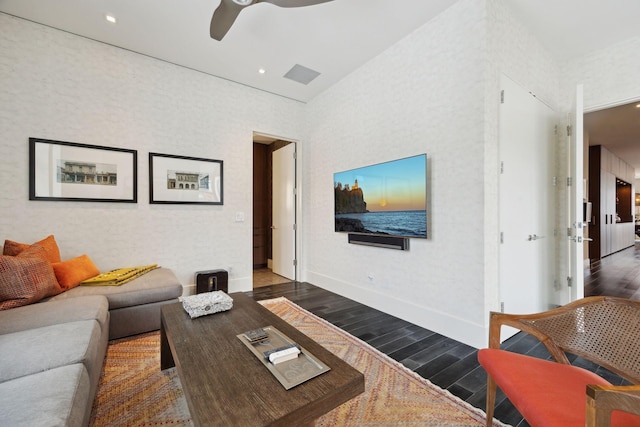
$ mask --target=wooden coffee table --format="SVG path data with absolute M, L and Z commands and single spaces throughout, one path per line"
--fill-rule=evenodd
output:
M 196 426 L 290 426 L 311 425 L 315 419 L 364 391 L 364 377 L 361 373 L 243 293 L 232 293 L 233 308 L 228 311 L 191 319 L 180 303 L 166 305 L 161 308 L 161 369 L 176 366 L 192 418 Z M 307 381 L 289 390 L 285 390 L 283 386 L 251 351 L 236 337 L 239 333 L 270 325 L 275 327 L 331 368 L 329 371 Z

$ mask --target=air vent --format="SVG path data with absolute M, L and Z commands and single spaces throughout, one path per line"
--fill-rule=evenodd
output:
M 307 85 L 317 77 L 321 74 L 316 71 L 300 65 L 296 63 L 284 76 L 285 78 Z

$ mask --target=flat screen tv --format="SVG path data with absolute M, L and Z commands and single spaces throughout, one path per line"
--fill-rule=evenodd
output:
M 334 194 L 335 232 L 341 232 L 402 237 L 427 238 L 426 185 L 426 172 L 427 162 L 426 153 L 415 156 L 363 167 L 334 174 Z

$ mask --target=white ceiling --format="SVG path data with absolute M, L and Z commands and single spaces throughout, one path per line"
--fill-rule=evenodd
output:
M 294 8 L 282 8 L 266 3 L 255 4 L 244 9 L 226 36 L 220 42 L 210 38 L 209 28 L 212 15 L 221 0 L 0 0 L 0 11 L 133 51 L 300 101 L 306 102 L 456 2 L 456 0 L 339 0 L 313 6 Z M 308 85 L 286 79 L 282 76 L 297 63 L 322 74 Z M 115 25 L 105 21 L 107 12 L 118 18 Z M 258 68 L 265 68 L 266 74 L 258 74 Z
M 255 4 L 243 10 L 227 35 L 220 42 L 209 37 L 210 19 L 221 0 L 0 0 L 0 11 L 69 32 L 297 100 L 306 102 L 452 5 L 458 0 L 336 0 L 313 6 L 294 8 L 282 8 L 266 3 Z M 506 2 L 557 58 L 580 55 L 639 34 L 640 0 L 501 0 Z M 317 79 L 306 85 L 282 78 L 296 63 L 322 73 Z M 117 18 L 117 24 L 106 23 L 105 16 L 108 12 Z M 258 68 L 265 68 L 266 74 L 258 74 Z
M 0 0 L 0 11 L 65 31 L 126 49 L 306 103 L 354 70 L 439 14 L 458 0 L 337 0 L 313 6 L 296 8 L 281 8 L 264 2 L 244 9 L 223 41 L 212 40 L 209 35 L 210 19 L 221 0 Z M 561 60 L 584 54 L 639 35 L 640 0 L 502 0 L 556 58 Z M 307 86 L 282 77 L 296 63 L 322 73 Z M 104 19 L 107 12 L 117 17 L 117 24 L 110 24 Z M 636 168 L 640 168 L 640 155 L 631 162 Z M 258 74 L 258 68 L 265 68 L 266 74 Z

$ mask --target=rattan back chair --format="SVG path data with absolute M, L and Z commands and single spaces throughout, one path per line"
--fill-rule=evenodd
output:
M 510 326 L 534 336 L 544 344 L 555 361 L 562 364 L 570 364 L 567 354 L 576 355 L 601 366 L 629 381 L 634 386 L 620 387 L 588 387 L 589 391 L 585 393 L 585 409 L 587 413 L 587 425 L 608 426 L 610 410 L 619 409 L 640 415 L 640 301 L 609 297 L 588 297 L 551 310 L 536 314 L 520 315 L 492 312 L 490 318 L 489 348 L 500 349 L 500 332 L 502 326 Z M 489 375 L 487 394 L 487 426 L 493 416 L 493 408 L 495 404 L 496 384 Z

